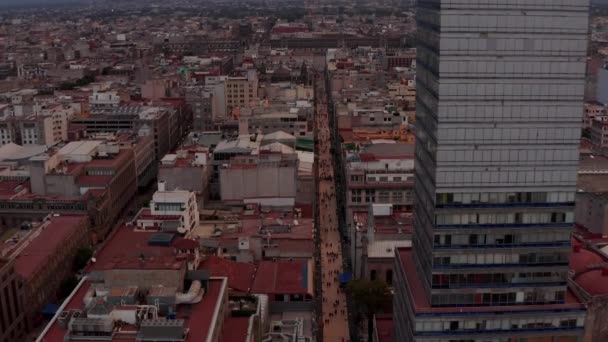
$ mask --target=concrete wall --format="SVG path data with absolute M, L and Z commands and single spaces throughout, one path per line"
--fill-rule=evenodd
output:
M 603 104 L 608 104 L 608 70 L 601 68 L 598 73 L 597 90 L 596 97 L 598 102 L 599 102 Z
M 312 203 L 314 199 L 315 193 L 314 180 L 312 176 L 299 176 L 297 180 L 296 199 L 296 203 Z
M 598 233 L 604 235 L 608 235 L 608 202 L 603 198 L 602 194 L 584 193 L 577 193 L 576 197 L 575 216 L 576 223 L 585 227 L 594 233 Z
M 160 167 L 158 175 L 158 181 L 165 181 L 166 189 L 170 191 L 175 190 L 188 190 L 200 194 L 205 193 L 207 188 L 207 177 L 205 177 L 205 169 L 202 167 L 182 167 L 164 168 Z
M 220 187 L 221 197 L 223 201 L 241 201 L 246 198 L 269 197 L 296 197 L 297 166 L 289 167 L 267 167 L 245 168 L 230 168 L 220 169 Z
M 184 290 L 183 283 L 186 271 L 186 267 L 182 267 L 180 270 L 153 269 L 149 270 L 135 269 L 118 269 L 106 270 L 104 273 L 104 279 L 106 286 L 111 287 L 138 286 L 144 288 L 161 285 L 167 287 L 175 287 L 180 292 Z
M 75 177 L 71 175 L 66 175 L 61 174 L 57 175 L 46 175 L 46 192 L 48 195 L 71 196 L 80 196 L 80 188 L 76 184 Z
M 608 315 L 608 296 L 593 297 L 587 304 L 587 315 L 585 323 L 585 333 L 583 341 L 586 342 L 599 342 L 608 341 L 608 326 L 605 319 Z

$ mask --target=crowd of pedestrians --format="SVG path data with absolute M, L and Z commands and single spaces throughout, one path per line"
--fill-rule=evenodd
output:
M 348 317 L 345 292 L 340 285 L 340 275 L 343 270 L 343 264 L 340 240 L 340 234 L 338 229 L 336 191 L 334 183 L 334 172 L 331 151 L 331 140 L 328 113 L 322 104 L 317 108 L 316 129 L 316 139 L 317 163 L 319 179 L 318 199 L 319 209 L 319 219 L 320 249 L 322 285 L 322 319 L 320 323 L 323 330 L 323 341 L 349 342 Z M 321 92 L 321 101 L 323 103 Z

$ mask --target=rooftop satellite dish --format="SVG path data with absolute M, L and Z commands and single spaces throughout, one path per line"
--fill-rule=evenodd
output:
M 96 263 L 96 259 L 97 258 L 93 257 L 90 259 L 92 263 Z

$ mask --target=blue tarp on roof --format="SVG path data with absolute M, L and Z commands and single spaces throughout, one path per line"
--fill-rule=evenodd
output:
M 54 316 L 59 309 L 59 305 L 50 303 L 44 306 L 42 310 L 42 315 L 46 318 L 50 318 L 54 317 Z

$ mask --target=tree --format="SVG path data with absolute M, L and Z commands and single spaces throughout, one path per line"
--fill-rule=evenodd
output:
M 62 299 L 68 297 L 74 289 L 78 284 L 78 280 L 76 277 L 72 275 L 64 279 L 61 284 L 59 290 L 59 298 Z
M 390 304 L 391 298 L 391 294 L 388 285 L 382 281 L 362 279 L 356 279 L 349 282 L 347 286 L 347 290 L 356 304 L 359 310 L 365 314 L 368 320 L 368 341 L 372 341 L 373 335 L 373 319 L 374 315 L 382 310 L 386 305 Z
M 73 265 L 74 271 L 79 271 L 85 267 L 93 255 L 93 250 L 89 247 L 82 247 L 77 250 L 74 260 Z
M 591 130 L 588 128 L 586 128 L 582 130 L 582 137 L 584 138 L 591 139 Z

